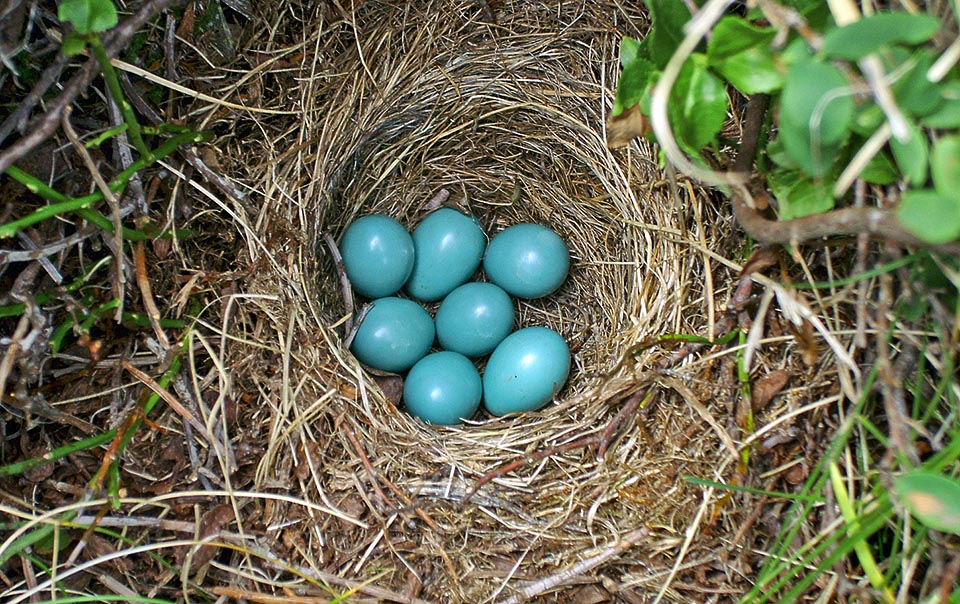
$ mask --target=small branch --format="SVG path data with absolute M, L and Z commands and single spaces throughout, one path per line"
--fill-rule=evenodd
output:
M 334 239 L 329 232 L 324 232 L 322 236 L 334 260 L 336 270 L 341 286 L 341 291 L 345 307 L 347 318 L 344 327 L 344 332 L 347 337 L 352 333 L 353 327 L 353 319 L 354 305 L 352 287 L 346 273 L 342 257 Z M 358 324 L 361 319 L 359 316 L 357 319 Z
M 606 562 L 618 556 L 649 536 L 649 529 L 644 527 L 633 531 L 624 536 L 615 544 L 596 555 L 581 561 L 563 570 L 535 582 L 519 590 L 510 598 L 502 604 L 519 604 L 543 593 L 573 580 L 591 571 Z
M 601 434 L 598 445 L 597 454 L 598 460 L 603 460 L 610 444 L 626 422 L 627 418 L 633 417 L 644 398 L 645 391 L 638 391 L 632 395 L 614 417 L 606 426 Z
M 133 246 L 135 271 L 137 283 L 140 290 L 144 306 L 156 336 L 162 347 L 164 352 L 170 350 L 170 342 L 160 324 L 161 314 L 154 300 L 146 263 L 144 242 L 138 241 Z

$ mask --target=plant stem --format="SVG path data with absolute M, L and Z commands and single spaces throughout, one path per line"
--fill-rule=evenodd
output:
M 5 476 L 19 474 L 31 469 L 54 462 L 74 453 L 96 447 L 112 440 L 116 435 L 115 429 L 100 434 L 86 438 L 55 449 L 41 456 L 35 457 L 0 467 L 0 476 Z
M 883 601 L 891 604 L 894 600 L 893 594 L 887 585 L 883 575 L 876 563 L 869 545 L 864 538 L 858 538 L 853 545 L 859 561 L 872 586 L 883 593 Z M 848 527 L 848 534 L 856 533 L 860 528 L 860 522 L 851 502 L 838 466 L 835 461 L 831 461 L 829 465 L 829 476 L 834 491 L 836 502 Z
M 119 80 L 101 39 L 98 34 L 90 34 L 89 43 L 100 66 L 106 83 L 111 96 L 119 108 L 127 125 L 131 139 L 141 158 L 151 163 L 155 160 L 152 153 L 143 140 L 140 125 L 136 118 L 131 105 L 123 94 Z
M 80 198 L 70 198 L 57 191 L 31 175 L 14 166 L 10 166 L 5 172 L 33 193 L 54 203 L 36 210 L 32 213 L 0 226 L 0 239 L 11 237 L 21 230 L 31 225 L 64 213 L 74 212 L 112 233 L 113 227 L 109 220 L 93 212 L 83 213 L 95 203 L 104 198 L 100 190 Z M 142 169 L 171 154 L 181 145 L 206 140 L 203 133 L 189 132 L 171 137 L 156 149 L 149 158 L 141 157 L 118 175 L 109 185 L 110 190 L 116 193 L 122 193 L 133 174 Z M 125 232 L 125 236 L 136 237 L 136 231 Z M 100 223 L 94 215 L 106 221 L 106 225 Z M 140 239 L 148 238 L 141 234 Z

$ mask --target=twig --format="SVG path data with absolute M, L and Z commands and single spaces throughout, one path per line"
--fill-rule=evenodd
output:
M 209 479 L 202 473 L 197 450 L 197 444 L 193 429 L 190 423 L 185 420 L 183 422 L 186 445 L 191 468 L 206 490 L 213 490 L 213 486 Z M 189 402 L 194 411 L 198 409 L 199 405 L 191 390 L 183 373 L 180 373 L 173 382 L 174 389 L 182 400 Z M 231 460 L 235 460 L 236 456 L 230 448 L 229 438 L 224 438 L 219 431 L 213 430 L 214 436 L 226 443 L 231 455 Z
M 121 322 L 125 297 L 125 268 L 123 256 L 123 240 L 122 221 L 118 201 L 88 152 L 73 129 L 69 119 L 73 108 L 68 106 L 64 108 L 62 119 L 62 129 L 74 147 L 110 208 L 114 229 L 114 248 L 116 269 L 115 296 L 119 301 L 114 318 L 117 323 Z
M 138 241 L 133 244 L 134 259 L 134 263 L 136 271 L 136 280 L 142 296 L 144 306 L 152 326 L 157 337 L 165 352 L 170 349 L 170 342 L 160 324 L 161 313 L 159 311 L 154 300 L 146 263 L 145 254 L 145 246 L 143 241 Z
M 21 262 L 36 260 L 55 254 L 72 246 L 95 233 L 96 229 L 88 226 L 67 237 L 39 247 L 29 238 L 20 240 L 27 246 L 32 248 L 27 250 L 0 250 L 0 266 L 10 263 Z M 60 281 L 50 275 L 58 284 L 62 284 L 62 277 Z
M 179 400 L 147 374 L 135 367 L 124 359 L 121 366 L 159 396 L 182 418 L 186 421 L 206 439 L 228 467 L 227 471 L 232 471 L 236 468 L 229 467 L 232 457 L 227 454 L 222 443 L 216 439 L 203 423 L 198 420 L 188 409 L 181 404 Z
M 633 531 L 622 537 L 619 542 L 596 555 L 581 561 L 563 570 L 535 582 L 519 590 L 510 599 L 506 600 L 501 604 L 518 604 L 559 586 L 591 571 L 609 560 L 618 556 L 649 536 L 649 530 L 647 526 Z
M 377 473 L 356 436 L 341 415 L 339 423 L 346 436 L 351 443 L 365 468 L 369 476 L 371 484 L 375 492 L 385 506 L 395 507 L 387 496 L 380 487 Z
M 48 254 L 42 253 L 34 255 L 41 248 L 23 231 L 18 231 L 17 236 L 21 243 L 28 248 L 27 255 L 33 257 L 24 258 L 24 260 L 37 260 L 47 273 L 50 278 L 58 285 L 62 285 L 63 281 L 63 276 L 47 257 Z M 11 261 L 9 254 L 5 257 L 0 256 L 0 264 Z
M 34 313 L 32 300 L 26 292 L 31 290 L 40 268 L 40 264 L 31 264 L 20 273 L 11 292 L 13 298 L 26 304 L 27 311 L 21 317 L 10 340 L 3 358 L 0 362 L 0 399 L 6 391 L 6 384 L 20 352 L 28 351 L 33 338 L 27 338 L 28 330 L 31 326 Z
M 99 66 L 95 58 L 90 58 L 76 75 L 67 82 L 59 96 L 50 103 L 47 112 L 25 127 L 28 133 L 0 153 L 0 174 L 17 161 L 25 156 L 53 134 L 60 122 L 64 111 L 84 90 L 99 72 Z M 180 0 L 153 0 L 146 3 L 135 13 L 123 21 L 109 33 L 106 48 L 106 55 L 113 58 L 124 49 L 140 27 L 157 14 Z
M 345 335 L 351 335 L 353 328 L 353 321 L 354 303 L 351 283 L 347 276 L 343 260 L 333 236 L 328 232 L 324 232 L 322 235 L 333 258 L 341 287 L 341 291 L 347 317 L 344 326 L 344 331 Z M 360 318 L 357 319 L 359 325 Z
M 623 426 L 627 418 L 633 416 L 643 399 L 644 391 L 638 391 L 632 395 L 614 417 L 607 425 L 600 436 L 597 453 L 598 460 L 602 460 L 610 444 L 617 433 Z
M 26 126 L 26 122 L 33 109 L 47 91 L 59 78 L 70 58 L 62 54 L 58 54 L 54 62 L 46 68 L 32 89 L 17 105 L 16 109 L 5 119 L 0 127 L 0 146 L 15 129 L 22 132 Z

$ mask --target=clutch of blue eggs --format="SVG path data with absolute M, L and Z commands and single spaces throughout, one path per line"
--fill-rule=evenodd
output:
M 569 347 L 561 335 L 545 326 L 523 326 L 517 330 L 513 298 L 534 299 L 550 295 L 562 285 L 569 271 L 570 253 L 560 236 L 548 227 L 531 223 L 515 224 L 498 233 L 489 241 L 475 218 L 452 208 L 441 208 L 426 216 L 411 233 L 400 222 L 384 214 L 371 214 L 355 220 L 345 231 L 339 245 L 345 271 L 355 291 L 372 300 L 352 340 L 351 350 L 357 359 L 374 369 L 405 374 L 403 404 L 411 415 L 434 425 L 453 425 L 475 416 L 482 405 L 493 416 L 537 410 L 550 403 L 569 378 L 571 359 Z M 420 303 L 439 302 L 434 318 Z M 470 281 L 482 264 L 487 281 Z M 476 364 L 485 358 L 486 363 L 482 378 Z

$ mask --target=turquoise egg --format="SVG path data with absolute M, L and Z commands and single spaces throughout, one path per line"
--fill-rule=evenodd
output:
M 403 397 L 405 406 L 410 414 L 428 423 L 442 425 L 458 424 L 474 415 L 479 407 L 482 396 L 482 383 L 478 371 L 471 361 L 461 354 L 450 351 L 442 351 L 425 356 L 411 368 L 404 383 Z
M 445 349 L 457 352 L 469 357 L 479 357 L 490 353 L 512 331 L 514 320 L 514 307 L 509 295 L 500 287 L 492 283 L 472 282 L 459 286 L 444 298 L 436 314 L 436 330 L 439 343 Z
M 528 327 L 517 331 L 506 337 L 489 357 L 483 377 L 484 405 L 491 414 L 498 416 L 516 412 L 537 410 L 549 403 L 563 386 L 569 376 L 571 357 L 567 344 L 557 332 L 545 327 Z
M 458 286 L 466 282 L 479 267 L 486 245 L 486 237 L 474 218 L 449 208 L 442 208 L 425 217 L 414 230 L 412 235 L 415 251 L 415 259 L 412 272 L 406 284 L 406 290 L 411 296 L 424 301 L 434 301 L 442 298 Z
M 393 297 L 387 297 L 375 300 L 359 326 L 351 346 L 351 350 L 358 360 L 374 368 L 390 372 L 401 372 L 411 367 L 428 353 L 433 343 L 435 336 L 434 322 L 427 311 L 417 303 L 410 300 Z
M 484 269 L 489 279 L 509 293 L 520 298 L 531 299 L 548 295 L 560 287 L 567 275 L 569 268 L 569 251 L 561 238 L 549 228 L 537 224 L 525 223 L 512 226 L 497 234 L 489 243 L 483 263 Z
M 364 296 L 375 299 L 395 294 L 409 278 L 414 266 L 415 252 L 414 244 L 411 236 L 401 224 L 391 217 L 380 214 L 372 214 L 355 220 L 347 229 L 341 240 L 340 249 L 346 273 L 355 291 Z

